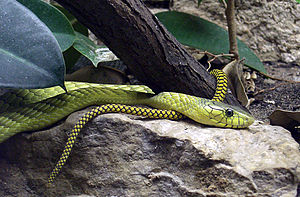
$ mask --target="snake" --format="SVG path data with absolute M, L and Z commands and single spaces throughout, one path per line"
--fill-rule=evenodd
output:
M 48 179 L 48 183 L 52 183 L 69 157 L 72 148 L 79 133 L 85 124 L 95 117 L 105 113 L 117 112 L 153 118 L 177 120 L 187 117 L 201 124 L 218 127 L 233 128 L 246 128 L 254 122 L 253 116 L 249 113 L 237 107 L 222 103 L 227 92 L 227 77 L 221 70 L 215 69 L 209 72 L 217 78 L 217 85 L 215 93 L 212 99 L 207 99 L 181 93 L 171 92 L 163 92 L 156 94 L 148 87 L 144 85 L 122 85 L 102 84 L 79 82 L 64 82 L 67 92 L 58 86 L 41 89 L 14 89 L 0 96 L 0 144 L 17 133 L 28 131 L 36 131 L 50 126 L 67 116 L 73 112 L 89 106 L 100 105 L 88 112 L 76 123 L 69 136 L 62 154 L 56 165 L 52 171 Z M 136 106 L 137 105 L 145 105 L 153 108 Z

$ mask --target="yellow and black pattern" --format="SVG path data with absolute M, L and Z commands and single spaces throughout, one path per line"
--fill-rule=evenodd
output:
M 228 82 L 226 74 L 222 71 L 217 69 L 214 69 L 209 73 L 216 77 L 217 83 L 217 85 L 215 93 L 212 99 L 211 100 L 215 101 L 222 102 L 225 98 L 227 91 Z
M 217 86 L 215 95 L 212 100 L 185 94 L 173 92 L 162 92 L 156 95 L 148 86 L 138 85 L 114 85 L 77 82 L 65 82 L 67 93 L 59 87 L 52 87 L 41 89 L 27 89 L 12 90 L 0 96 L 0 144 L 15 134 L 27 131 L 36 131 L 52 125 L 75 111 L 94 105 L 102 105 L 89 112 L 83 117 L 79 121 L 75 126 L 69 138 L 62 156 L 49 178 L 49 184 L 53 181 L 66 161 L 74 144 L 75 140 L 83 126 L 90 120 L 96 116 L 104 113 L 115 112 L 120 112 L 144 116 L 151 118 L 166 118 L 176 120 L 185 116 L 201 124 L 219 127 L 238 128 L 246 128 L 254 122 L 254 117 L 246 111 L 239 109 L 221 102 L 224 98 L 227 91 L 227 80 L 225 75 L 222 71 L 214 70 L 211 72 L 217 79 Z M 125 106 L 122 104 L 131 105 L 144 105 L 152 107 L 157 109 L 143 108 L 139 107 Z
M 68 139 L 63 152 L 60 158 L 55 167 L 52 171 L 48 179 L 48 183 L 51 184 L 59 173 L 61 169 L 66 162 L 71 152 L 73 146 L 78 135 L 85 124 L 97 116 L 102 114 L 109 113 L 123 113 L 141 116 L 149 118 L 158 119 L 162 119 L 179 120 L 185 117 L 180 113 L 172 110 L 164 110 L 154 109 L 142 107 L 131 106 L 119 104 L 105 104 L 107 105 L 102 105 L 95 108 L 85 114 L 76 124 L 72 130 L 70 135 Z
M 123 113 L 159 119 L 165 119 L 178 120 L 183 118 L 185 116 L 180 113 L 173 110 L 163 110 L 140 107 L 117 104 L 106 104 L 95 108 L 89 112 L 86 113 L 76 124 L 71 132 L 70 136 L 67 141 L 67 143 L 61 156 L 55 167 L 52 172 L 48 180 L 48 183 L 51 184 L 59 173 L 64 164 L 65 164 L 77 137 L 80 131 L 86 123 L 95 117 L 102 114 L 107 113 Z M 227 78 L 225 74 L 220 70 L 214 69 L 209 73 L 216 77 L 217 81 L 217 86 L 215 94 L 212 100 L 215 101 L 222 102 L 224 99 L 227 92 Z

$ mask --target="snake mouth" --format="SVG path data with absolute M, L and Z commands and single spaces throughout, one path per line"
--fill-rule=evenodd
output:
M 213 126 L 222 127 L 222 125 L 226 128 L 241 129 L 248 128 L 255 120 L 253 116 L 251 115 L 247 115 L 247 117 L 241 117 L 241 115 L 237 116 L 239 117 L 234 117 L 233 119 L 229 118 L 227 118 L 225 122 L 218 122 Z
M 244 123 L 236 125 L 232 125 L 231 128 L 239 128 L 237 129 L 241 128 L 239 129 L 247 128 L 252 124 L 253 124 L 255 120 L 253 116 L 247 116 L 249 117 L 245 117 L 242 121 Z

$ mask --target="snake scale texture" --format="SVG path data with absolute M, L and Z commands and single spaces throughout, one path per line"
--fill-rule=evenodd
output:
M 197 122 L 207 125 L 220 127 L 239 128 L 246 128 L 254 122 L 254 118 L 248 113 L 238 108 L 222 103 L 227 91 L 227 80 L 225 74 L 218 70 L 214 70 L 210 73 L 217 77 L 217 86 L 215 96 L 210 100 L 180 93 L 168 92 L 163 92 L 156 95 L 147 86 L 139 85 L 108 85 L 77 82 L 66 82 L 65 85 L 68 91 L 66 94 L 60 87 L 54 87 L 42 89 L 25 89 L 13 90 L 1 96 L 0 97 L 0 143 L 12 136 L 18 133 L 26 131 L 35 131 L 50 126 L 73 112 L 92 105 L 103 105 L 94 109 L 81 118 L 72 131 L 62 156 L 50 176 L 48 182 L 52 182 L 66 161 L 77 136 L 84 124 L 94 117 L 100 114 L 112 112 L 118 112 L 144 116 L 151 118 L 162 118 L 178 120 L 185 116 Z M 140 107 L 126 106 L 128 105 L 146 105 L 158 109 L 152 109 Z

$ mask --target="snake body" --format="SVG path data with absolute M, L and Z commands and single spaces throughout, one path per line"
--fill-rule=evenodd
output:
M 0 143 L 17 133 L 38 130 L 47 127 L 60 120 L 73 112 L 92 105 L 97 105 L 108 104 L 96 108 L 81 118 L 72 131 L 62 156 L 50 176 L 49 183 L 53 181 L 56 176 L 68 157 L 77 135 L 84 124 L 97 115 L 110 112 L 120 112 L 144 116 L 152 118 L 158 118 L 179 119 L 185 116 L 197 122 L 207 125 L 220 127 L 239 128 L 245 128 L 252 124 L 254 119 L 250 114 L 238 108 L 219 102 L 224 99 L 227 89 L 227 83 L 226 76 L 221 72 L 217 70 L 211 71 L 217 78 L 217 88 L 214 97 L 210 100 L 180 93 L 170 92 L 163 92 L 156 95 L 147 86 L 137 85 L 105 85 L 89 83 L 75 82 L 66 82 L 65 85 L 68 91 L 66 94 L 60 87 L 54 87 L 42 89 L 20 90 L 14 90 L 5 94 L 0 97 Z M 153 107 L 158 109 L 152 109 L 122 105 L 118 104 L 137 105 L 145 105 Z M 114 103 L 119 105 L 111 105 Z

